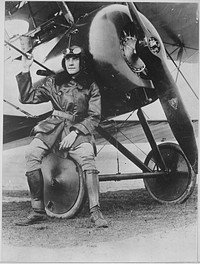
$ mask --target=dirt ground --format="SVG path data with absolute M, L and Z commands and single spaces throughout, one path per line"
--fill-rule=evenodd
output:
M 30 201 L 14 202 L 7 202 L 3 203 L 2 221 L 2 238 L 3 244 L 15 247 L 35 248 L 61 249 L 85 246 L 91 248 L 96 247 L 100 243 L 108 242 L 112 243 L 135 237 L 139 238 L 148 235 L 154 235 L 159 234 L 164 237 L 167 233 L 179 230 L 183 228 L 186 229 L 196 225 L 197 221 L 197 189 L 186 203 L 179 205 L 168 206 L 159 204 L 150 198 L 145 189 L 128 190 L 109 192 L 101 194 L 101 198 L 102 210 L 109 223 L 109 228 L 105 229 L 98 229 L 91 227 L 88 217 L 89 217 L 87 203 L 80 214 L 74 219 L 69 220 L 52 218 L 43 223 L 26 227 L 15 226 L 14 223 L 27 215 L 30 208 Z M 4 195 L 26 197 L 29 193 L 20 193 L 15 191 L 12 193 L 4 193 Z M 7 259 L 12 258 L 7 251 L 8 256 L 3 255 Z
M 148 193 L 142 185 L 135 180 L 135 184 L 125 181 L 118 183 L 113 182 L 101 183 L 101 191 L 100 198 L 102 211 L 109 224 L 109 228 L 103 229 L 97 229 L 91 226 L 89 221 L 88 204 L 87 202 L 79 215 L 73 219 L 62 219 L 50 218 L 45 222 L 31 226 L 24 227 L 16 226 L 14 223 L 27 216 L 30 210 L 30 200 L 28 191 L 24 185 L 25 179 L 19 176 L 15 180 L 15 189 L 13 183 L 14 170 L 18 172 L 23 169 L 18 166 L 20 160 L 12 160 L 14 156 L 7 152 L 4 169 L 4 173 L 9 172 L 5 181 L 4 177 L 3 184 L 2 223 L 2 261 L 9 262 L 49 262 L 53 263 L 60 262 L 87 262 L 193 262 L 197 262 L 198 256 L 197 223 L 198 209 L 197 211 L 198 186 L 195 190 L 190 198 L 183 204 L 171 205 L 162 205 L 156 202 Z M 133 184 L 134 188 L 130 185 Z

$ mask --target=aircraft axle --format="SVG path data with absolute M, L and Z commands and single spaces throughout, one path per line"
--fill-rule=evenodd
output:
M 161 177 L 165 175 L 167 175 L 167 173 L 163 172 L 149 172 L 145 173 L 132 173 L 108 174 L 99 175 L 99 181 L 115 181 L 128 180 L 135 179 L 152 178 Z

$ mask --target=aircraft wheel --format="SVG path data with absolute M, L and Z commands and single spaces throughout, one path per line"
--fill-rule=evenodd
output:
M 162 155 L 169 172 L 167 175 L 162 176 L 155 178 L 148 178 L 144 179 L 144 183 L 146 188 L 152 197 L 156 200 L 161 203 L 169 204 L 178 203 L 182 203 L 189 198 L 193 191 L 196 183 L 196 175 L 192 169 L 189 163 L 179 145 L 172 143 L 163 143 L 158 146 Z M 154 171 L 159 171 L 159 167 L 155 164 L 152 151 L 150 151 L 145 160 L 145 164 Z
M 72 218 L 79 213 L 85 203 L 86 197 L 85 185 L 84 181 L 83 172 L 80 165 L 75 161 L 68 158 L 64 159 L 52 153 L 43 159 L 42 166 L 42 170 L 44 178 L 44 199 L 45 207 L 47 214 L 52 217 L 63 218 Z

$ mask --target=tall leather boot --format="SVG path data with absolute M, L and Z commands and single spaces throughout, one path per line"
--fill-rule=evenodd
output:
M 100 209 L 99 198 L 99 184 L 98 171 L 94 170 L 86 170 L 85 173 L 85 179 L 87 190 L 89 202 L 90 214 L 91 214 L 90 219 L 93 224 L 97 227 L 108 227 L 108 223 L 107 222 L 104 218 L 102 214 Z
M 47 219 L 47 217 L 44 204 L 43 196 L 44 192 L 43 190 L 44 186 L 43 177 L 42 173 L 40 169 L 32 171 L 29 172 L 26 172 L 27 179 L 30 191 L 31 197 L 31 203 L 32 211 L 27 217 L 24 221 L 16 223 L 15 222 L 16 225 L 25 226 L 34 224 Z

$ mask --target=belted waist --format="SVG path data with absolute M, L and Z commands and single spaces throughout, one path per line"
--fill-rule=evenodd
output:
M 64 112 L 58 110 L 54 110 L 52 114 L 54 116 L 56 116 L 64 118 L 67 120 L 74 122 L 81 122 L 84 118 L 84 117 L 80 115 L 72 114 Z

